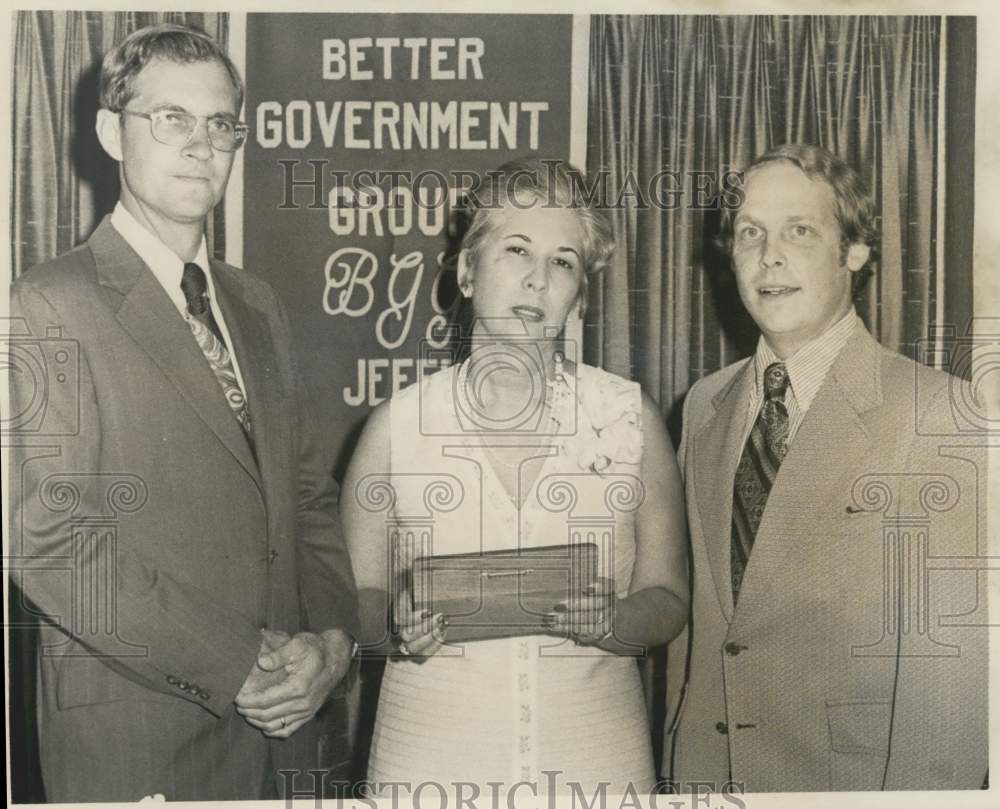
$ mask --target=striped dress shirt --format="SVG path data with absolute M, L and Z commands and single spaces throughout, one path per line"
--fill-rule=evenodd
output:
M 855 328 L 864 328 L 853 306 L 844 317 L 824 333 L 784 360 L 790 383 L 785 395 L 784 401 L 789 417 L 789 430 L 787 442 L 790 446 L 810 406 L 838 355 L 843 349 Z M 762 336 L 759 340 L 754 358 L 755 385 L 749 401 L 746 420 L 741 445 L 745 444 L 763 401 L 763 373 L 770 364 L 782 361 L 773 351 Z

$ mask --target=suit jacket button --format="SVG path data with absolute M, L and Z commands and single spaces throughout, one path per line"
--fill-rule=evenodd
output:
M 726 723 L 721 721 L 715 724 L 715 729 L 721 734 L 728 734 L 728 727 Z
M 740 652 L 746 648 L 746 647 L 734 642 L 730 642 L 725 644 L 724 649 L 727 655 L 734 656 L 740 654 Z

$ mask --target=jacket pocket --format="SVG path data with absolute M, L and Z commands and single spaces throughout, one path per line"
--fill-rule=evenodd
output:
M 830 749 L 830 788 L 834 790 L 868 790 L 881 788 L 886 764 L 891 728 L 891 704 L 889 700 L 870 700 L 830 703 L 826 703 Z
M 881 752 L 887 750 L 890 732 L 891 705 L 889 700 L 875 700 L 831 703 L 826 704 L 831 748 L 834 752 L 852 753 Z

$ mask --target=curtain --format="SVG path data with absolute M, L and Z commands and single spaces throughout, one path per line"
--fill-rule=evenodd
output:
M 814 142 L 840 155 L 861 172 L 875 195 L 882 243 L 873 278 L 857 302 L 859 312 L 878 340 L 894 350 L 915 357 L 915 342 L 927 336 L 937 306 L 936 219 L 940 19 L 936 17 L 709 16 L 601 16 L 592 18 L 587 170 L 591 178 L 605 171 L 618 247 L 614 263 L 594 287 L 583 339 L 587 361 L 641 382 L 667 413 L 676 438 L 679 400 L 694 381 L 753 351 L 757 333 L 739 302 L 728 262 L 710 246 L 720 216 L 709 191 L 760 153 L 783 142 Z M 945 287 L 972 283 L 964 277 L 943 278 Z M 656 173 L 665 170 L 673 174 L 656 182 Z
M 104 54 L 136 29 L 161 22 L 180 22 L 200 28 L 225 45 L 228 39 L 228 14 L 222 13 L 153 12 L 83 12 L 21 11 L 16 14 L 13 69 L 12 277 L 16 277 L 33 265 L 71 249 L 85 240 L 118 199 L 118 176 L 115 163 L 101 149 L 94 130 L 97 109 L 100 63 Z M 222 259 L 223 210 L 220 205 L 208 233 L 210 252 Z
M 182 22 L 201 28 L 225 45 L 228 37 L 228 16 L 223 13 L 171 13 L 19 11 L 15 21 L 12 89 L 13 115 L 12 230 L 11 234 L 12 276 L 16 277 L 32 266 L 68 250 L 84 241 L 118 199 L 118 167 L 100 148 L 94 129 L 98 100 L 99 65 L 104 53 L 137 28 L 165 21 Z M 45 800 L 38 763 L 35 718 L 35 660 L 37 640 L 33 607 L 24 601 L 13 577 L 8 594 L 10 622 L 10 719 L 12 794 L 15 803 L 37 803 Z M 223 255 L 224 215 L 220 204 L 208 229 L 209 250 L 220 259 Z

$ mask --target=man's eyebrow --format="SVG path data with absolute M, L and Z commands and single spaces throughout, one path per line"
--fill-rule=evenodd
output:
M 761 225 L 760 220 L 740 209 L 733 218 L 734 225 L 743 222 L 748 221 L 756 225 Z
M 150 112 L 153 112 L 165 110 L 188 113 L 187 109 L 179 105 L 168 102 L 161 102 L 150 108 Z
M 156 112 L 165 110 L 189 114 L 193 114 L 189 110 L 182 106 L 171 102 L 163 102 L 152 107 L 148 112 Z M 219 111 L 206 116 L 211 119 L 217 119 L 221 118 L 236 122 L 237 118 L 233 113 L 226 111 Z
M 797 223 L 804 222 L 811 223 L 815 221 L 818 217 L 808 214 L 795 214 L 787 217 L 782 221 L 785 223 Z M 749 222 L 758 226 L 762 226 L 762 222 L 753 216 L 740 211 L 736 215 L 733 220 L 734 225 L 738 223 Z

